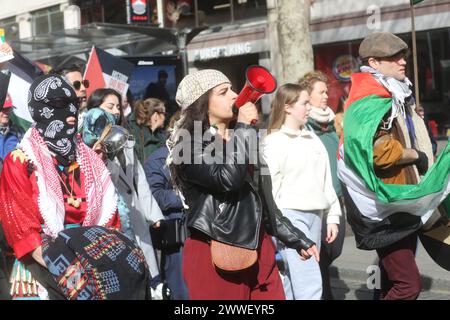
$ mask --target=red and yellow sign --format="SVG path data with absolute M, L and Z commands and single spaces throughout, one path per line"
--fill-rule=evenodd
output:
M 358 72 L 358 63 L 356 59 L 352 55 L 346 54 L 345 55 L 341 55 L 336 58 L 333 64 L 333 70 L 332 68 L 333 73 L 338 80 L 347 82 L 350 81 L 350 77 L 353 72 Z

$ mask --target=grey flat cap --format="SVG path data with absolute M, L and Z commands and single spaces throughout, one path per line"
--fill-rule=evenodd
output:
M 381 58 L 393 56 L 401 51 L 408 49 L 408 45 L 400 38 L 393 34 L 388 32 L 376 32 L 367 36 L 361 43 L 359 49 L 359 55 L 363 60 L 367 59 L 371 57 L 377 58 Z

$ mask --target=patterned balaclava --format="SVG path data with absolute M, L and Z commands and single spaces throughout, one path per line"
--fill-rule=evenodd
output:
M 76 135 L 79 101 L 73 88 L 64 79 L 57 75 L 53 74 L 49 74 L 36 78 L 30 87 L 28 94 L 28 103 L 30 114 L 35 122 L 35 127 L 39 132 L 50 150 L 54 152 L 59 163 L 66 166 L 75 160 L 76 144 Z M 69 117 L 75 117 L 75 124 L 68 124 L 65 120 Z

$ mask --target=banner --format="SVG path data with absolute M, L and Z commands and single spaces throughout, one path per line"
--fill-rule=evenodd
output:
M 6 52 L 2 52 L 5 50 L 0 50 L 0 63 L 2 63 L 9 60 L 13 59 L 15 57 L 11 54 Z M 2 28 L 0 28 L 0 45 L 4 44 L 5 42 L 5 30 Z
M 124 98 L 129 87 L 129 80 L 134 68 L 133 64 L 125 60 L 110 54 L 103 50 L 93 46 L 86 66 L 86 70 L 83 78 L 89 80 L 90 84 L 89 88 L 86 89 L 87 96 L 90 96 L 93 91 L 100 88 L 109 88 L 114 89 L 120 93 Z

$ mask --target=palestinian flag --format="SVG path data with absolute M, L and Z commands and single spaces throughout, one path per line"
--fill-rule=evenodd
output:
M 97 89 L 102 88 L 109 88 L 114 89 L 120 93 L 125 98 L 129 85 L 129 81 L 134 68 L 133 64 L 121 58 L 114 56 L 103 50 L 93 46 L 86 67 L 84 78 L 90 81 L 90 86 L 86 90 L 87 96 Z
M 2 70 L 0 73 L 0 111 L 2 110 L 7 96 L 7 90 L 9 85 L 10 77 L 10 73 L 6 70 Z
M 10 115 L 12 122 L 19 126 L 25 132 L 30 126 L 33 121 L 28 110 L 28 89 L 35 78 L 43 74 L 42 70 L 23 56 L 16 52 L 14 52 L 14 58 L 5 63 L 5 68 L 10 70 L 11 74 L 8 89 L 8 93 L 12 101 L 14 107 L 13 111 L 14 113 Z
M 384 115 L 391 109 L 392 99 L 389 92 L 377 82 L 373 78 L 369 73 L 357 73 L 352 75 L 352 86 L 358 89 L 350 92 L 344 119 L 344 139 L 340 146 L 338 157 L 338 176 L 345 185 L 348 194 L 362 215 L 370 220 L 381 222 L 397 213 L 403 213 L 420 218 L 421 224 L 425 224 L 439 205 L 445 200 L 450 192 L 450 144 L 447 145 L 422 179 L 418 185 L 403 185 L 385 184 L 375 174 L 373 166 L 373 140 L 378 126 Z M 419 222 L 413 219 L 414 223 Z
M 377 128 L 383 117 L 391 108 L 392 100 L 389 93 L 380 85 L 379 89 L 363 92 L 357 97 L 347 103 L 348 107 L 345 114 L 344 123 L 344 142 L 340 150 L 340 168 L 339 173 L 347 187 L 357 192 L 361 195 L 370 196 L 372 204 L 378 204 L 373 210 L 380 212 L 379 204 L 386 212 L 394 212 L 401 211 L 416 215 L 424 216 L 426 212 L 434 211 L 450 192 L 450 143 L 445 147 L 434 164 L 430 168 L 419 184 L 415 185 L 403 185 L 385 184 L 375 174 L 373 166 L 373 141 Z M 366 80 L 372 75 L 362 73 L 353 77 L 353 86 L 358 86 L 357 82 Z M 368 206 L 366 210 L 372 210 Z

